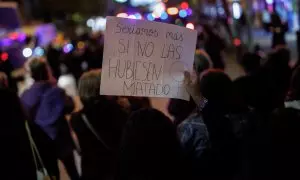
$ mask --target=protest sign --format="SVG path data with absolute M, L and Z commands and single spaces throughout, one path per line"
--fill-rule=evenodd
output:
M 148 21 L 113 17 L 107 17 L 104 45 L 104 51 L 100 91 L 100 95 L 132 96 L 157 97 L 162 97 L 175 98 L 189 100 L 189 96 L 183 84 L 184 76 L 184 71 L 191 71 L 193 66 L 194 57 L 197 35 L 196 31 L 175 25 Z

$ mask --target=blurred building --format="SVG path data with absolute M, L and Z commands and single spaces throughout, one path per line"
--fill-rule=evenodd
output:
M 20 7 L 24 19 L 27 20 L 33 20 L 50 19 L 54 17 L 54 18 L 58 16 L 60 17 L 65 15 L 67 14 L 78 13 L 84 15 L 82 16 L 98 15 L 102 15 L 106 13 L 107 5 L 107 1 L 110 1 L 108 0 L 0 0 L 1 1 L 13 1 L 18 3 Z

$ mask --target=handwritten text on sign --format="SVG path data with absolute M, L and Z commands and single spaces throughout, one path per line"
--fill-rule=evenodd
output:
M 173 25 L 161 23 L 139 20 L 111 17 L 107 17 L 104 48 L 103 67 L 101 81 L 100 94 L 105 95 L 130 96 L 163 97 L 176 98 L 188 100 L 189 96 L 183 85 L 184 71 L 188 70 L 192 70 L 197 35 L 196 31 Z

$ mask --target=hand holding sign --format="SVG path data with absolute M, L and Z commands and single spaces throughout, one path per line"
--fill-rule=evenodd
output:
M 130 96 L 161 97 L 176 98 L 188 100 L 189 96 L 185 89 L 183 82 L 184 78 L 184 71 L 192 70 L 197 36 L 197 32 L 186 28 L 168 24 L 139 20 L 111 17 L 107 17 L 107 21 L 104 46 L 104 57 L 100 90 L 100 94 L 105 95 Z

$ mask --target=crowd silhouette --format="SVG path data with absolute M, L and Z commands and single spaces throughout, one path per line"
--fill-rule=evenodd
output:
M 4 179 L 21 179 L 35 180 L 41 173 L 52 180 L 60 178 L 58 159 L 62 162 L 71 180 L 163 180 L 167 179 L 190 180 L 209 180 L 221 178 L 231 180 L 266 179 L 299 179 L 298 167 L 300 146 L 299 140 L 300 130 L 300 66 L 290 67 L 290 50 L 283 46 L 286 42 L 282 40 L 274 42 L 272 51 L 266 56 L 262 56 L 260 50 L 245 53 L 240 63 L 246 74 L 233 80 L 224 71 L 226 59 L 222 55 L 225 45 L 219 37 L 210 28 L 205 26 L 205 32 L 199 36 L 198 48 L 195 52 L 194 76 L 189 72 L 185 72 L 185 86 L 191 97 L 190 101 L 171 99 L 167 108 L 172 119 L 152 107 L 149 98 L 103 96 L 99 94 L 101 84 L 102 44 L 93 39 L 84 53 L 73 52 L 66 54 L 50 46 L 47 52 L 46 58 L 33 58 L 27 64 L 29 73 L 34 82 L 18 97 L 15 83 L 26 78 L 15 79 L 6 71 L 0 73 L 0 107 L 2 124 L 0 129 L 2 144 L 1 153 L 4 158 L 1 176 Z M 69 91 L 57 86 L 64 75 L 79 85 Z M 81 156 L 80 174 L 76 166 L 74 152 Z M 78 109 L 78 99 L 82 107 Z

